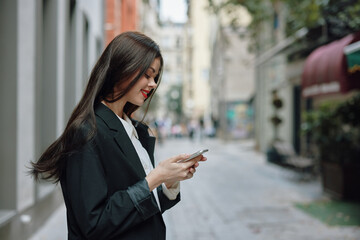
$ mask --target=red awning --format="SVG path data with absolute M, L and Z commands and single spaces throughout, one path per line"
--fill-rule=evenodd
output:
M 356 77 L 351 75 L 347 72 L 347 65 L 344 53 L 344 47 L 352 43 L 360 40 L 360 32 L 349 35 L 341 39 L 315 49 L 306 60 L 302 76 L 302 93 L 303 97 L 312 97 L 329 94 L 338 93 L 345 93 L 352 89 L 359 88 L 360 90 L 360 81 L 358 74 Z

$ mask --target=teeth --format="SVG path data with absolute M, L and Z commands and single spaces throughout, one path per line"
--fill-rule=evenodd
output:
M 141 91 L 144 95 L 145 96 L 147 97 L 147 93 L 145 91 L 141 90 Z

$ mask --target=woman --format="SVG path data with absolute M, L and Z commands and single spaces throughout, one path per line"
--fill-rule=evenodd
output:
M 68 239 L 165 239 L 165 226 L 161 214 L 180 201 L 179 182 L 192 177 L 199 161 L 206 161 L 205 157 L 201 156 L 184 163 L 177 162 L 189 156 L 185 154 L 162 161 L 155 169 L 153 155 L 155 138 L 149 136 L 148 126 L 130 119 L 133 112 L 147 100 L 150 101 L 159 83 L 163 61 L 158 45 L 145 35 L 137 32 L 127 32 L 119 35 L 108 45 L 94 67 L 84 94 L 71 116 L 63 134 L 46 150 L 37 162 L 33 164 L 32 174 L 37 178 L 52 179 L 56 182 L 60 181 L 67 210 Z

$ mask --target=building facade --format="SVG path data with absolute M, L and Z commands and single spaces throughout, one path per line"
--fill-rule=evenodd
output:
M 186 56 L 187 52 L 185 51 L 186 47 L 185 32 L 186 24 L 168 21 L 161 24 L 160 45 L 164 61 L 164 66 L 161 85 L 157 92 L 162 100 L 159 102 L 161 110 L 159 113 L 161 117 L 170 117 L 180 123 L 182 114 L 182 93 L 183 85 L 186 75 Z
M 189 56 L 191 63 L 190 68 L 191 76 L 184 82 L 183 97 L 187 101 L 185 105 L 185 113 L 187 113 L 196 120 L 203 118 L 210 118 L 210 92 L 209 75 L 211 58 L 210 35 L 210 28 L 211 24 L 210 19 L 211 18 L 210 13 L 207 9 L 208 4 L 207 0 L 191 0 L 188 4 L 188 20 L 189 28 L 187 31 L 188 46 L 190 52 Z
M 293 143 L 294 135 L 298 131 L 294 131 L 295 113 L 298 109 L 294 107 L 300 97 L 296 95 L 296 100 L 294 95 L 299 87 L 299 75 L 298 69 L 289 72 L 290 79 L 287 75 L 289 69 L 285 50 L 291 43 L 285 36 L 284 30 L 285 22 L 285 16 L 286 12 L 283 5 L 279 3 L 274 6 L 269 2 L 267 2 L 269 11 L 272 10 L 274 18 L 273 21 L 267 21 L 262 23 L 258 39 L 259 44 L 259 48 L 256 55 L 255 66 L 255 84 L 256 88 L 255 101 L 255 138 L 257 147 L 260 151 L 265 152 L 271 144 L 274 139 L 278 138 L 286 142 Z M 274 94 L 284 103 L 281 109 L 276 110 L 272 104 Z M 271 120 L 276 114 L 282 121 L 278 127 L 276 133 Z M 301 67 L 301 62 L 296 64 L 296 67 Z
M 3 113 L 0 122 L 2 134 L 0 140 L 0 239 L 26 239 L 42 225 L 44 221 L 63 201 L 58 185 L 42 182 L 35 182 L 27 173 L 31 161 L 36 161 L 41 154 L 62 132 L 75 104 L 80 99 L 90 71 L 104 46 L 103 28 L 104 24 L 104 3 L 100 0 L 2 0 L 0 5 L 0 47 L 2 54 L 0 58 L 0 88 L 2 99 L 0 107 Z
M 140 20 L 139 15 L 140 11 L 139 10 L 142 3 L 140 0 L 106 0 L 105 29 L 106 33 L 105 40 L 106 45 L 115 37 L 122 32 L 129 31 L 133 31 L 139 29 Z
M 226 139 L 237 139 L 253 137 L 253 110 L 250 103 L 254 93 L 254 55 L 249 52 L 249 39 L 247 36 L 246 26 L 249 22 L 249 15 L 244 8 L 238 7 L 238 14 L 241 25 L 236 28 L 232 27 L 229 22 L 228 16 L 220 12 L 213 20 L 212 29 L 212 57 L 210 73 L 210 80 L 211 92 L 210 96 L 212 121 L 217 125 L 217 136 Z

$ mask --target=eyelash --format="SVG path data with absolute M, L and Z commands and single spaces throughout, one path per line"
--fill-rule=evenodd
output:
M 146 73 L 144 74 L 147 79 L 148 79 L 152 78 L 147 74 Z M 155 76 L 154 80 L 156 84 L 157 82 L 157 78 Z

